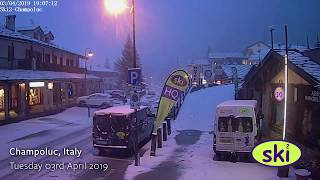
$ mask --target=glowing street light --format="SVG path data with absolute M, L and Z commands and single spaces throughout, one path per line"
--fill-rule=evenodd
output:
M 127 0 L 104 0 L 104 6 L 106 10 L 110 13 L 114 15 L 118 15 L 124 12 L 128 7 L 128 5 Z
M 86 56 L 91 57 L 94 55 L 92 51 L 90 50 L 86 55 Z

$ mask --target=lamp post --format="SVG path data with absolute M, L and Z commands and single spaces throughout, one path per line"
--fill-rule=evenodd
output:
M 85 51 L 85 58 L 86 56 L 85 63 L 85 94 L 86 96 L 88 92 L 87 89 L 87 60 L 94 55 L 90 48 L 86 48 Z
M 90 48 L 86 48 L 85 51 L 85 58 L 86 56 L 85 63 L 85 95 L 89 94 L 88 93 L 87 78 L 87 61 L 91 56 L 92 58 L 93 54 Z M 90 117 L 90 108 L 89 106 L 87 107 L 88 111 L 88 117 Z
M 287 103 L 288 85 L 288 48 L 288 29 L 286 24 L 285 26 L 285 47 L 286 45 L 285 54 L 284 64 L 285 74 L 285 91 L 284 96 L 285 94 L 284 101 L 284 114 L 283 119 L 284 117 L 283 126 L 283 136 L 282 138 L 284 142 L 286 139 L 286 133 L 287 115 Z M 277 175 L 279 177 L 288 177 L 289 167 L 290 166 L 281 166 L 277 168 L 279 169 L 278 170 Z
M 104 0 L 106 10 L 115 15 L 117 15 L 121 13 L 128 7 L 127 4 L 127 0 Z M 132 64 L 133 68 L 137 68 L 136 51 L 136 42 L 135 23 L 135 0 L 132 0 L 132 44 Z M 139 166 L 140 164 L 140 153 L 138 152 L 137 135 L 135 135 L 134 147 L 135 151 L 135 166 Z M 135 114 L 136 122 L 134 126 L 135 126 L 136 129 L 138 127 L 137 123 L 138 125 L 137 119 L 138 121 L 137 115 L 137 111 L 135 108 Z M 135 92 L 133 93 L 136 93 L 136 89 Z

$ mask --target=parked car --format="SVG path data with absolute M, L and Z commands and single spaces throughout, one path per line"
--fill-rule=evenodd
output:
M 143 142 L 150 139 L 154 124 L 155 120 L 155 115 L 151 114 L 146 106 L 141 106 L 137 113 L 137 122 L 136 120 L 134 110 L 128 105 L 122 105 L 100 110 L 94 112 L 93 123 L 93 146 L 101 152 L 105 149 L 124 149 L 132 151 L 136 151 L 139 145 Z
M 83 96 L 78 98 L 77 101 L 78 106 L 83 107 L 105 107 L 103 108 L 111 107 L 113 105 L 111 95 L 107 94 L 99 93 L 95 93 L 87 96 Z
M 125 99 L 126 96 L 125 95 L 124 91 L 120 90 L 112 90 L 110 93 L 110 94 L 112 98 L 121 99 L 119 100 Z

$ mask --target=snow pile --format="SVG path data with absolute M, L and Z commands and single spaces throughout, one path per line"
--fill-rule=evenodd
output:
M 66 110 L 64 112 L 49 116 L 41 117 L 10 124 L 6 125 L 0 126 L 0 133 L 1 139 L 0 146 L 2 147 L 0 153 L 0 160 L 9 157 L 8 151 L 11 147 L 32 148 L 36 147 L 51 140 L 56 139 L 65 135 L 76 131 L 80 129 L 89 128 L 92 124 L 92 114 L 95 109 L 91 109 L 91 117 L 89 118 L 87 114 L 87 108 L 74 107 Z M 51 132 L 52 130 L 56 131 L 61 130 L 60 133 L 57 133 L 53 136 L 45 136 L 40 134 L 47 132 Z M 32 136 L 37 138 L 28 138 Z M 65 129 L 58 129 L 60 128 L 67 128 Z M 74 126 L 68 126 L 72 124 Z
M 190 129 L 194 129 L 204 131 L 213 131 L 213 122 L 215 113 L 215 109 L 218 104 L 222 102 L 227 100 L 234 99 L 234 85 L 227 85 L 225 86 L 219 86 L 212 88 L 208 88 L 198 91 L 192 93 L 187 96 L 179 113 L 178 118 L 174 121 L 173 126 L 174 128 L 179 130 Z

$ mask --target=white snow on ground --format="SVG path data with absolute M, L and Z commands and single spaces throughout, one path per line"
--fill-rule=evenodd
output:
M 227 85 L 225 86 L 219 86 L 205 89 L 188 94 L 184 102 L 177 118 L 173 124 L 173 128 L 179 130 L 190 129 L 206 131 L 213 131 L 213 123 L 215 111 L 216 106 L 220 103 L 226 100 L 234 99 L 233 92 L 234 94 L 234 85 Z
M 208 132 L 213 130 L 213 123 L 216 105 L 226 100 L 233 99 L 234 85 L 227 85 L 225 86 L 219 86 L 205 89 L 189 94 L 184 102 L 177 119 L 173 124 L 173 134 L 169 136 L 168 141 L 164 142 L 163 141 L 164 147 L 156 150 L 157 157 L 150 157 L 150 151 L 149 149 L 141 159 L 141 166 L 137 167 L 132 164 L 129 166 L 126 172 L 125 179 L 129 180 L 134 178 L 136 175 L 150 171 L 162 162 L 168 160 L 173 157 L 175 157 L 175 150 L 182 147 L 182 146 L 176 144 L 174 137 L 178 134 L 177 130 L 199 130 L 204 131 L 201 136 L 199 141 L 195 144 L 183 147 L 185 150 L 181 156 L 177 157 L 176 162 L 180 162 L 182 169 L 182 175 L 179 179 L 188 180 L 203 180 L 207 179 L 216 180 L 232 180 L 236 179 L 255 180 L 264 180 L 279 179 L 277 176 L 277 168 L 269 167 L 254 163 L 245 163 L 239 162 L 235 163 L 222 161 L 214 161 L 213 158 L 214 153 L 212 149 L 213 135 L 208 133 Z M 290 179 L 293 179 L 292 171 L 290 170 Z M 144 147 L 146 148 L 150 148 L 150 142 Z
M 86 108 L 73 107 L 66 110 L 60 113 L 54 115 L 36 118 L 6 125 L 0 126 L 0 135 L 1 139 L 0 144 L 1 148 L 0 155 L 0 160 L 9 157 L 8 149 L 12 147 L 29 148 L 33 148 L 39 145 L 39 144 L 47 142 L 51 139 L 56 139 L 72 132 L 83 128 L 90 127 L 92 123 L 92 117 L 88 117 Z M 26 143 L 16 142 L 11 142 L 17 139 L 25 137 L 31 135 L 43 132 L 48 130 L 60 128 L 60 127 L 64 129 L 58 134 L 49 138 L 47 136 L 43 138 L 40 136 L 31 141 L 23 141 Z M 69 126 L 65 127 L 66 123 L 71 123 L 75 126 Z M 91 114 L 93 114 L 94 109 L 91 109 Z

